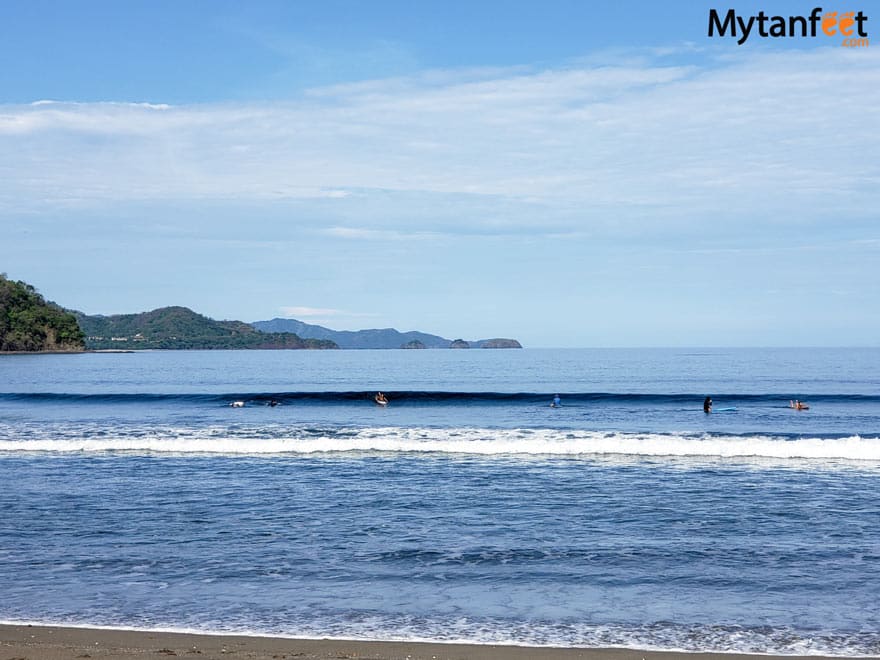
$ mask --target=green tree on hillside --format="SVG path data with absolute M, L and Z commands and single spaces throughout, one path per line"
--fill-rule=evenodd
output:
M 45 301 L 33 286 L 21 281 L 12 281 L 4 274 L 0 274 L 0 352 L 23 351 L 75 351 L 84 349 L 84 337 L 74 316 L 53 303 Z

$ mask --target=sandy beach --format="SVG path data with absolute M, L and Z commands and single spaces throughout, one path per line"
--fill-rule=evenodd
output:
M 205 659 L 223 659 L 238 658 L 252 660 L 322 659 L 333 658 L 379 660 L 570 660 L 705 660 L 716 658 L 727 660 L 767 659 L 775 656 L 737 654 L 685 653 L 616 649 L 543 648 L 506 646 L 404 642 L 374 642 L 350 640 L 312 640 L 265 637 L 236 636 L 19 625 L 0 625 L 0 660 L 80 660 L 89 658 L 106 660 L 163 659 L 176 656 Z M 797 660 L 798 656 L 777 656 Z M 820 660 L 820 656 L 810 656 L 810 660 Z

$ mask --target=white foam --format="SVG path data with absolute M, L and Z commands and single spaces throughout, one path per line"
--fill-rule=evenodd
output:
M 151 632 L 218 636 L 267 637 L 296 640 L 356 640 L 386 642 L 409 642 L 441 644 L 466 644 L 512 646 L 524 648 L 623 649 L 658 652 L 687 653 L 746 654 L 757 656 L 783 655 L 807 657 L 875 658 L 876 636 L 871 632 L 862 639 L 829 631 L 804 634 L 787 627 L 753 629 L 711 625 L 697 627 L 650 625 L 646 627 L 581 623 L 545 626 L 539 623 L 479 622 L 462 619 L 412 623 L 402 616 L 392 621 L 384 621 L 377 616 L 338 624 L 329 621 L 323 625 L 300 624 L 292 629 L 267 628 L 241 625 L 196 627 L 167 625 L 145 626 L 118 624 L 93 624 L 60 620 L 0 620 L 0 626 L 58 626 L 83 630 Z
M 0 441 L 0 452 L 112 452 L 245 455 L 388 452 L 392 453 L 536 456 L 604 456 L 793 459 L 808 460 L 880 461 L 880 438 L 853 436 L 845 438 L 789 438 L 759 435 L 745 436 L 703 436 L 683 434 L 613 433 L 594 431 L 563 431 L 550 429 L 418 428 L 387 427 L 358 429 L 336 429 L 323 433 L 305 429 L 232 429 L 202 428 L 141 430 L 135 435 L 112 435 L 73 437 L 69 433 Z

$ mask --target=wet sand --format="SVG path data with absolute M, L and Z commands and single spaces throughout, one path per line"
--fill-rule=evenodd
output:
M 758 655 L 660 652 L 623 649 L 534 648 L 530 647 L 404 642 L 373 642 L 346 640 L 315 640 L 115 630 L 14 625 L 0 625 L 0 660 L 164 660 L 177 656 L 193 660 L 226 659 L 244 660 L 347 659 L 372 660 L 710 660 L 767 660 L 774 656 Z M 790 660 L 796 660 L 798 656 L 778 656 Z M 818 656 L 811 656 L 809 660 L 818 660 Z

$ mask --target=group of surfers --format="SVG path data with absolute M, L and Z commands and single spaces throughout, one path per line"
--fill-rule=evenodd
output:
M 789 407 L 796 410 L 809 410 L 809 405 L 796 399 L 789 402 Z M 703 409 L 706 414 L 711 412 L 713 403 L 711 397 L 707 396 L 704 400 L 703 405 Z
M 789 407 L 796 410 L 809 410 L 809 405 L 798 400 L 790 400 Z M 388 400 L 385 394 L 380 391 L 375 395 L 374 400 L 376 404 L 383 406 L 388 405 Z M 711 413 L 713 402 L 710 396 L 704 398 L 703 409 L 705 413 Z M 557 393 L 549 406 L 554 408 L 561 407 L 561 398 Z M 234 401 L 229 404 L 232 407 L 244 407 L 245 401 Z M 279 405 L 278 400 L 272 399 L 266 404 L 273 407 Z

